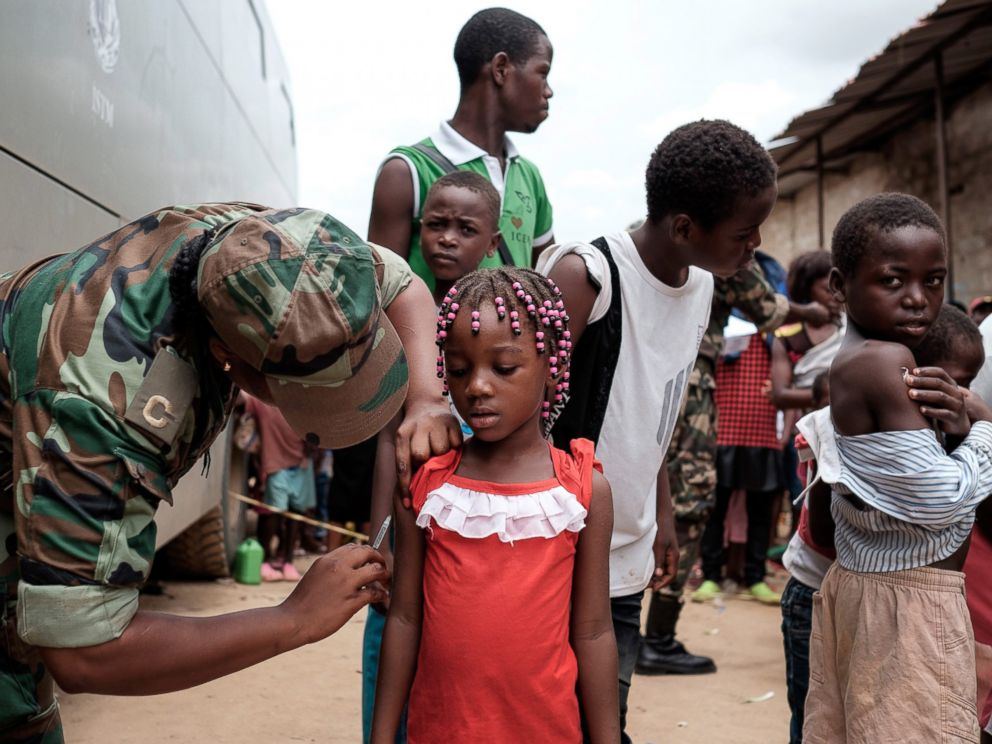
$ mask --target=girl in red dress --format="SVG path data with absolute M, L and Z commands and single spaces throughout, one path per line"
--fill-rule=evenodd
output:
M 577 744 L 582 741 L 580 703 L 591 743 L 619 741 L 617 658 L 609 602 L 609 548 L 612 529 L 612 497 L 589 440 L 573 440 L 570 453 L 553 448 L 545 436 L 567 393 L 571 341 L 561 295 L 550 280 L 527 269 L 502 268 L 478 271 L 464 277 L 442 302 L 438 322 L 438 373 L 445 377 L 454 405 L 475 434 L 461 448 L 427 462 L 416 474 L 411 489 L 413 508 L 395 507 L 397 544 L 392 599 L 384 635 L 371 742 L 392 744 L 404 704 L 409 700 L 408 744 L 447 742 L 528 742 Z

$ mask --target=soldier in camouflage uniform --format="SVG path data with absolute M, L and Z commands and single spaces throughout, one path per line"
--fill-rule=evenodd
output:
M 370 247 L 326 213 L 303 209 L 277 210 L 239 203 L 164 208 L 80 249 L 0 277 L 0 530 L 0 601 L 3 644 L 0 648 L 0 741 L 63 741 L 50 670 L 66 690 L 146 694 L 190 687 L 331 634 L 362 606 L 385 595 L 371 584 L 388 576 L 372 548 L 344 548 L 318 561 L 283 606 L 215 618 L 183 618 L 139 612 L 137 591 L 148 575 L 155 544 L 154 514 L 161 501 L 172 502 L 172 488 L 225 427 L 238 386 L 278 406 L 300 436 L 330 447 L 347 445 L 373 435 L 402 407 L 409 382 L 402 341 L 388 318 L 394 313 L 426 340 L 408 347 L 411 361 L 408 433 L 445 442 L 457 441 L 457 426 L 448 414 L 431 367 L 434 308 L 429 292 L 391 252 Z
M 683 411 L 676 425 L 668 452 L 667 462 L 680 556 L 677 575 L 673 582 L 652 596 L 644 641 L 641 646 L 636 671 L 642 674 L 699 674 L 716 671 L 715 663 L 710 658 L 689 653 L 675 637 L 677 621 L 683 604 L 683 590 L 690 571 L 698 558 L 703 529 L 714 505 L 717 480 L 715 461 L 717 416 L 714 398 L 716 362 L 723 345 L 724 331 L 732 309 L 737 308 L 763 331 L 772 331 L 788 319 L 819 316 L 827 310 L 814 303 L 808 306 L 791 305 L 784 295 L 778 294 L 765 278 L 755 261 L 728 279 L 715 278 L 713 301 L 709 324 L 702 340 L 698 356 L 690 377 Z

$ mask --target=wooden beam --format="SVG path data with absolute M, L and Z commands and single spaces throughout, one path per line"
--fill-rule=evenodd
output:
M 816 160 L 817 194 L 818 235 L 819 243 L 819 248 L 824 250 L 825 244 L 825 202 L 824 198 L 825 184 L 824 163 L 822 143 L 822 137 L 817 137 L 816 142 Z
M 951 233 L 950 197 L 948 183 L 948 159 L 946 143 L 946 128 L 944 98 L 943 53 L 940 49 L 933 56 L 934 80 L 934 101 L 936 146 L 935 151 L 939 213 L 944 226 L 947 244 L 948 270 L 945 292 L 948 300 L 953 301 L 955 296 L 954 254 Z

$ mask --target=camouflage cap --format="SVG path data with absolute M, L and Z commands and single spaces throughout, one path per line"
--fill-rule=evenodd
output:
M 383 310 L 375 254 L 363 240 L 329 214 L 312 209 L 267 210 L 232 222 L 217 233 L 201 256 L 198 273 L 198 297 L 216 334 L 239 358 L 267 377 L 274 402 L 297 433 L 322 447 L 340 448 L 362 441 L 376 433 L 396 414 L 406 397 L 407 367 L 400 339 Z

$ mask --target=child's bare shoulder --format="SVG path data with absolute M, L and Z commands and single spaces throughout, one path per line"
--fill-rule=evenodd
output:
M 911 351 L 901 344 L 876 340 L 865 340 L 840 351 L 832 364 L 830 372 L 832 417 L 840 429 L 848 434 L 917 428 L 927 424 L 916 406 L 908 397 L 904 378 L 904 370 L 914 368 L 915 361 Z
M 897 343 L 868 339 L 839 351 L 831 368 L 831 375 L 836 374 L 845 379 L 850 378 L 848 382 L 864 381 L 864 372 L 890 370 L 895 372 L 897 377 L 901 380 L 902 374 L 901 368 L 911 368 L 916 365 L 911 351 L 906 346 Z

